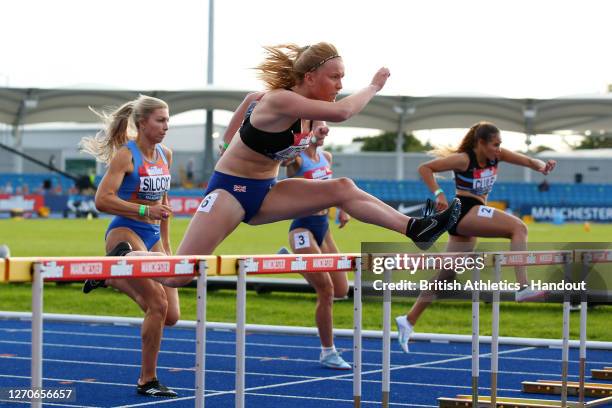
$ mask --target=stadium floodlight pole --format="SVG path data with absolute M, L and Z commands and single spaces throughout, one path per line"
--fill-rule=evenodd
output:
M 403 152 L 404 138 L 404 134 L 403 130 L 405 119 L 406 113 L 405 109 L 401 108 L 399 120 L 398 129 L 396 140 L 396 180 L 400 181 L 403 180 L 404 170 Z
M 400 105 L 395 105 L 393 108 L 394 112 L 399 115 L 397 136 L 396 137 L 396 180 L 400 181 L 404 179 L 404 159 L 403 155 L 404 139 L 404 128 L 406 119 L 408 115 L 412 115 L 415 111 L 415 107 L 411 105 L 409 107 L 403 100 L 406 99 L 402 97 L 403 103 Z
M 209 179 L 213 172 L 214 166 L 213 152 L 214 148 L 213 143 L 214 121 L 213 115 L 214 111 L 210 106 L 206 111 L 206 112 L 204 162 L 203 176 L 205 180 Z M 207 65 L 207 85 L 209 86 L 213 84 L 214 72 L 214 0 L 209 0 L 208 27 L 208 42 Z
M 535 133 L 535 129 L 534 122 L 537 115 L 537 110 L 532 99 L 528 99 L 525 106 L 523 110 L 524 125 L 526 138 L 525 139 L 525 143 L 527 146 L 527 151 L 528 153 L 530 148 L 531 142 L 531 138 Z M 530 168 L 524 167 L 524 182 L 531 182 L 532 178 L 532 173 Z

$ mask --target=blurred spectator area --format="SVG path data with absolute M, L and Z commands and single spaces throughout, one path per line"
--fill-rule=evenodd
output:
M 24 193 L 24 189 L 30 194 L 68 194 L 75 185 L 75 181 L 69 178 L 57 174 L 49 173 L 26 173 L 22 174 L 6 173 L 0 173 L 0 193 L 7 193 L 6 186 L 12 186 L 12 194 Z
M 549 189 L 545 192 L 539 191 L 537 182 L 528 183 L 520 182 L 502 182 L 498 181 L 489 197 L 490 201 L 506 201 L 510 207 L 516 208 L 523 204 L 536 205 L 610 205 L 612 201 L 612 184 L 566 183 L 548 183 Z M 0 173 L 0 193 L 6 194 L 5 187 L 10 185 L 13 190 L 11 194 L 72 194 L 74 189 L 74 181 L 59 175 L 51 174 L 22 174 Z M 432 196 L 427 188 L 422 182 L 414 180 L 397 181 L 393 180 L 373 180 L 355 179 L 356 183 L 360 188 L 384 201 L 421 201 Z M 202 188 L 188 189 L 172 188 L 170 196 L 201 196 L 203 192 Z M 452 179 L 437 180 L 449 197 L 454 195 L 454 184 Z M 51 187 L 45 190 L 45 181 L 49 181 L 46 187 Z M 101 177 L 97 177 L 95 183 L 99 182 Z

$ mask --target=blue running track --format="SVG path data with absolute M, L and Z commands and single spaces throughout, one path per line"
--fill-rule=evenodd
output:
M 160 406 L 169 408 L 194 406 L 195 330 L 174 328 L 166 329 L 159 358 L 158 375 L 162 383 L 180 393 L 177 399 L 158 399 L 136 395 L 135 384 L 139 374 L 140 344 L 139 328 L 134 326 L 44 322 L 43 375 L 45 388 L 73 387 L 76 391 L 76 402 L 47 403 L 43 406 L 86 407 L 113 407 Z M 318 364 L 319 342 L 317 337 L 288 335 L 247 334 L 246 407 L 271 408 L 285 407 L 300 408 L 347 408 L 352 407 L 352 372 L 325 369 Z M 417 342 L 410 345 L 411 353 L 406 355 L 393 342 L 390 402 L 392 407 L 437 407 L 437 397 L 470 394 L 471 374 L 471 345 L 466 343 L 445 343 Z M 521 380 L 560 379 L 561 365 L 561 349 L 511 346 L 500 346 L 500 362 L 499 395 L 512 397 L 555 398 L 520 393 Z M 235 340 L 233 332 L 209 330 L 207 334 L 206 385 L 206 407 L 234 407 Z M 31 341 L 30 321 L 0 320 L 0 388 L 29 388 Z M 363 407 L 381 406 L 381 341 L 377 339 L 363 339 Z M 612 366 L 612 351 L 588 350 L 587 369 Z M 489 345 L 481 345 L 481 392 L 489 396 Z M 352 339 L 336 338 L 336 344 L 347 361 L 352 361 Z M 578 350 L 572 349 L 570 353 L 570 380 L 578 380 Z M 26 406 L 30 403 L 0 400 L 0 406 L 15 407 Z

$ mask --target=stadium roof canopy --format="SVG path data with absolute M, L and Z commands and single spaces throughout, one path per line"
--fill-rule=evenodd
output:
M 407 131 L 424 129 L 465 128 L 480 120 L 492 121 L 502 129 L 530 134 L 548 134 L 565 131 L 576 133 L 612 134 L 612 95 L 601 95 L 546 99 L 511 99 L 493 96 L 447 95 L 420 97 L 377 95 L 360 114 L 338 126 L 372 128 L 395 132 L 398 128 L 404 111 L 403 128 Z M 181 91 L 76 89 L 0 88 L 0 122 L 15 125 L 60 122 L 92 123 L 96 118 L 88 111 L 88 106 L 99 108 L 119 105 L 142 94 L 159 97 L 168 102 L 173 114 L 200 109 L 216 109 L 233 111 L 239 104 L 248 91 L 221 89 L 214 86 L 202 89 Z

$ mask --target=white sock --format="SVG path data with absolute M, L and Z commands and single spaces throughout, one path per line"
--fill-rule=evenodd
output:
M 397 323 L 400 325 L 409 329 L 412 329 L 413 327 L 413 326 L 409 321 L 406 315 L 404 315 L 400 317 L 402 318 L 397 319 Z
M 334 344 L 330 347 L 321 347 L 322 353 L 321 351 L 322 356 L 326 356 L 333 353 L 337 352 L 337 351 Z

